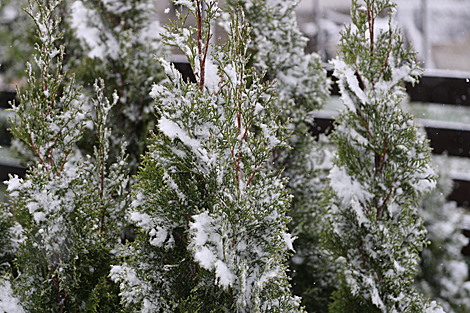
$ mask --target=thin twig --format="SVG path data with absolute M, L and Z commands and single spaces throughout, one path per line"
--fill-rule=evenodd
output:
M 205 47 L 204 56 L 200 68 L 201 66 L 201 74 L 200 89 L 202 90 L 205 80 L 205 64 L 207 55 L 209 48 L 210 30 L 210 28 L 209 28 Z
M 375 140 L 374 136 L 371 134 L 370 130 L 363 117 L 360 111 L 358 109 L 358 114 L 360 118 L 368 133 L 371 138 Z
M 33 141 L 31 134 L 29 136 L 31 144 L 31 146 L 35 152 L 38 157 L 39 157 L 40 161 L 44 164 L 44 161 L 39 153 L 36 148 Z
M 202 37 L 202 19 L 201 10 L 200 6 L 201 6 L 200 0 L 196 0 L 197 10 L 197 37 L 198 53 L 198 57 L 201 70 L 201 80 L 199 83 L 199 87 L 202 92 L 203 87 L 203 83 L 202 66 L 203 61 L 202 58 L 202 47 L 201 43 Z M 201 83 L 202 80 L 202 85 Z

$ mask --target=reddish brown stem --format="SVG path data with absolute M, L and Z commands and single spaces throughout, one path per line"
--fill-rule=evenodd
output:
M 238 158 L 236 168 L 237 180 L 238 184 L 240 180 L 240 164 L 241 158 L 241 154 L 239 151 Z
M 201 68 L 201 74 L 200 89 L 202 90 L 205 80 L 205 64 L 207 55 L 209 48 L 210 32 L 210 28 L 206 39 L 206 43 L 204 52 L 204 56 L 200 66 Z
M 237 118 L 238 130 L 238 134 L 241 134 L 241 113 L 239 110 L 237 113 Z
M 249 129 L 251 126 L 253 122 L 254 121 L 251 121 L 248 126 L 245 130 L 243 135 L 241 139 L 243 141 L 245 138 Z
M 362 84 L 363 88 L 366 89 L 366 86 L 363 79 L 361 73 L 360 75 L 359 68 L 357 62 L 357 61 L 354 55 L 351 56 L 353 57 L 355 64 L 355 70 L 359 79 Z
M 199 63 L 201 71 L 201 79 L 199 83 L 199 87 L 202 92 L 203 88 L 204 82 L 204 78 L 203 69 L 204 69 L 202 57 L 202 46 L 201 42 L 202 38 L 202 20 L 201 5 L 200 0 L 196 0 L 197 10 L 197 35 L 198 55 Z
M 366 270 L 366 262 L 365 258 L 363 245 L 363 241 L 361 241 L 361 245 L 360 247 L 362 256 L 363 264 L 363 269 Z
M 71 151 L 70 149 L 69 151 L 67 151 L 63 161 L 61 165 L 60 169 L 58 173 L 58 177 L 60 177 L 62 171 L 68 157 Z
M 234 153 L 232 149 L 231 151 L 232 159 L 234 163 L 237 173 L 237 181 L 238 179 L 238 166 L 239 166 L 237 161 L 236 160 L 234 156 Z
M 35 152 L 38 157 L 39 157 L 40 161 L 44 164 L 44 161 L 39 153 L 36 148 L 33 141 L 31 134 L 29 136 L 31 144 L 31 146 Z
M 386 67 L 389 57 L 389 55 L 391 51 L 391 46 L 392 36 L 390 33 L 389 38 L 390 36 L 389 41 L 387 52 L 387 54 L 381 69 L 379 76 L 374 80 L 373 85 L 379 80 L 383 73 Z
M 221 80 L 219 84 L 219 88 L 217 92 L 216 91 L 215 96 L 219 96 L 218 95 L 222 89 L 225 85 L 224 83 L 223 85 L 224 73 L 223 71 L 221 75 Z
M 255 170 L 248 181 L 246 185 L 247 187 L 249 185 L 257 172 L 257 170 Z
M 374 52 L 374 21 L 375 19 L 373 9 L 374 11 L 373 4 L 374 6 L 374 2 L 372 2 L 372 7 L 371 9 L 368 5 L 367 10 L 367 17 L 369 26 L 370 40 L 371 44 L 370 45 L 370 49 L 371 55 L 373 58 Z
M 186 241 L 182 238 L 181 237 L 177 232 L 173 231 L 173 232 L 179 239 L 182 243 L 186 245 Z
M 101 179 L 100 192 L 99 196 L 101 200 L 103 198 L 104 188 L 104 159 L 103 152 L 101 144 L 100 145 L 100 170 Z M 101 222 L 100 233 L 103 233 L 104 231 L 105 214 L 105 210 L 104 206 L 101 210 Z
M 382 216 L 384 207 L 385 207 L 386 203 L 390 197 L 393 191 L 392 183 L 390 181 L 390 190 L 386 197 L 383 201 L 381 205 L 379 207 L 378 204 L 378 197 L 376 197 L 376 201 L 378 208 L 377 206 L 377 210 L 376 217 L 378 221 L 381 216 Z
M 56 293 L 57 298 L 60 304 L 62 301 L 61 300 L 61 299 L 59 282 L 58 283 L 57 277 L 55 277 L 51 270 L 50 265 L 51 264 L 47 263 L 47 268 L 50 275 L 52 279 Z M 61 310 L 61 308 L 59 304 L 59 310 Z M 64 302 L 65 304 L 65 300 L 66 300 L 65 298 Z
M 380 283 L 382 283 L 383 279 L 383 276 L 379 276 L 379 275 L 375 269 L 374 271 Z
M 253 173 L 248 181 L 246 185 L 248 188 L 248 186 L 254 177 L 257 172 L 258 169 L 261 164 L 261 161 L 256 167 L 255 171 Z
M 369 135 L 372 139 L 374 139 L 373 135 L 371 133 L 369 128 L 362 115 L 360 111 L 358 109 L 358 114 L 361 120 Z
M 174 265 L 174 263 L 170 257 L 168 256 L 166 256 L 167 260 L 173 265 Z
M 343 249 L 342 250 L 345 256 L 348 261 L 348 262 L 352 263 L 350 258 L 347 252 Z
M 388 148 L 386 146 L 386 140 L 384 137 L 383 141 L 384 149 L 382 157 L 382 160 L 380 168 L 379 173 L 382 173 L 383 168 L 386 160 L 385 161 L 386 153 L 388 150 Z
M 60 130 L 57 135 L 51 147 L 49 148 L 48 153 L 48 160 L 49 164 L 52 164 L 52 150 L 54 149 L 57 142 L 60 137 L 61 133 L 65 126 L 65 124 Z

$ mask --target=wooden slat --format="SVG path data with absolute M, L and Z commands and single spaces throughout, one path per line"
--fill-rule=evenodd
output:
M 434 72 L 423 73 L 418 83 L 413 86 L 410 82 L 405 84 L 406 90 L 410 97 L 410 101 L 415 102 L 423 102 L 454 105 L 465 106 L 470 106 L 470 73 L 467 73 L 469 77 L 465 77 L 465 73 L 454 74 L 456 76 L 444 76 L 446 72 L 441 70 L 438 74 L 435 70 Z M 327 67 L 327 76 L 331 78 L 333 83 L 331 90 L 331 95 L 339 95 L 339 90 L 336 83 L 337 79 L 332 76 L 333 71 Z
M 448 77 L 444 77 L 428 75 L 423 75 L 420 80 L 420 82 L 413 87 L 410 83 L 405 84 L 407 91 L 410 96 L 410 101 L 417 102 L 427 102 L 443 104 L 449 104 L 466 106 L 470 106 L 470 84 L 467 78 Z

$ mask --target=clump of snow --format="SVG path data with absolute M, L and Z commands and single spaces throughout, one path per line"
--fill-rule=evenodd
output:
M 216 93 L 219 87 L 220 80 L 221 80 L 218 74 L 218 68 L 216 64 L 215 64 L 210 60 L 206 60 L 205 65 L 205 79 L 204 83 L 209 92 L 209 93 L 213 94 Z
M 96 57 L 102 59 L 106 57 L 107 48 L 100 38 L 101 32 L 99 28 L 91 26 L 88 23 L 89 20 L 99 21 L 97 13 L 90 9 L 86 8 L 82 1 L 75 1 L 72 5 L 72 14 L 71 25 L 76 31 L 77 36 L 83 44 L 86 44 L 89 48 L 88 56 L 92 58 Z
M 365 203 L 368 199 L 372 198 L 372 194 L 369 191 L 365 190 L 363 185 L 359 182 L 353 179 L 346 171 L 346 170 L 335 165 L 331 170 L 329 176 L 330 181 L 330 185 L 338 196 L 342 199 L 343 203 L 349 203 L 353 194 L 359 202 Z
M 11 285 L 10 281 L 0 278 L 0 312 L 11 313 L 25 313 L 25 312 L 18 299 L 14 295 Z
M 158 123 L 159 129 L 167 136 L 172 139 L 179 138 L 182 142 L 188 146 L 193 148 L 196 152 L 200 146 L 200 142 L 197 140 L 192 138 L 188 135 L 187 131 L 183 130 L 178 124 L 173 121 L 166 118 L 167 117 L 161 117 Z
M 440 307 L 436 301 L 432 301 L 430 305 L 428 306 L 424 312 L 425 313 L 445 313 L 443 309 Z
M 427 192 L 435 188 L 436 186 L 435 173 L 431 166 L 427 164 L 421 168 L 419 172 L 415 174 L 415 179 L 417 180 L 416 182 L 412 182 L 412 185 L 417 191 L 422 192 Z
M 163 86 L 159 85 L 154 85 L 152 88 L 151 92 L 149 93 L 152 98 L 155 98 L 165 90 Z
M 225 254 L 221 249 L 220 243 L 222 242 L 222 238 L 219 234 L 215 232 L 216 227 L 213 226 L 219 223 L 210 216 L 208 211 L 205 211 L 200 214 L 193 216 L 194 221 L 190 226 L 190 231 L 192 235 L 191 244 L 191 248 L 194 252 L 195 259 L 205 268 L 209 270 L 215 269 L 216 276 L 218 284 L 219 284 L 225 288 L 231 286 L 234 282 L 236 277 L 226 264 L 224 256 Z

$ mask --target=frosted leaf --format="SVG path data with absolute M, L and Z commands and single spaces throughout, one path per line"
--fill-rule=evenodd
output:
M 156 98 L 159 94 L 163 93 L 164 89 L 164 87 L 160 85 L 154 85 L 151 90 L 150 95 L 152 98 Z
M 445 313 L 445 311 L 438 305 L 436 301 L 432 301 L 429 307 L 428 306 L 424 312 L 425 313 Z
M 435 176 L 434 170 L 432 168 L 429 164 L 427 164 L 415 174 L 415 179 L 418 181 L 412 182 L 413 186 L 417 191 L 422 192 L 427 192 L 435 188 L 436 186 L 436 182 L 434 178 Z
M 10 192 L 15 190 L 19 189 L 22 183 L 23 183 L 23 179 L 19 178 L 16 174 L 14 176 L 10 178 L 10 180 L 3 182 L 8 185 L 7 190 L 8 191 Z
M 151 244 L 157 247 L 161 247 L 165 241 L 168 235 L 168 231 L 166 228 L 162 227 L 157 227 L 157 230 L 153 229 L 151 231 L 149 234 L 154 238 L 150 240 L 150 244 Z
M 350 201 L 352 195 L 354 195 L 360 203 L 364 203 L 373 196 L 372 194 L 364 188 L 362 184 L 355 180 L 349 175 L 347 173 L 345 169 L 341 169 L 334 165 L 330 172 L 329 178 L 331 187 L 332 187 L 343 202 L 346 203 Z

